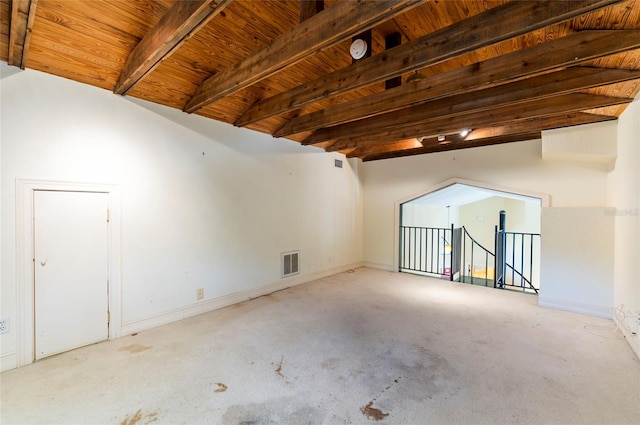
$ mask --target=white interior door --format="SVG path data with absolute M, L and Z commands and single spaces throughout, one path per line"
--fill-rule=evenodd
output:
M 108 193 L 53 191 L 38 191 L 34 191 L 34 232 L 35 348 L 35 360 L 107 339 L 108 333 Z

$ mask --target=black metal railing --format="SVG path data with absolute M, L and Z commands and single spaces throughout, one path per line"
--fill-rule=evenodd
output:
M 505 245 L 505 266 L 504 285 L 516 289 L 516 288 L 526 292 L 539 293 L 539 285 L 534 284 L 534 277 L 537 281 L 537 277 L 535 267 L 538 263 L 537 258 L 537 253 L 539 252 L 540 234 L 533 233 L 511 232 L 497 232 L 504 235 Z
M 408 271 L 424 273 L 450 278 L 452 277 L 452 243 L 453 228 L 440 228 L 400 226 L 400 260 L 399 265 L 400 271 Z
M 494 286 L 495 270 L 495 255 L 472 237 L 464 226 L 462 228 L 463 234 L 461 250 L 461 259 L 465 266 L 461 268 L 462 272 L 458 281 L 473 284 L 479 284 L 485 286 Z
M 473 238 L 465 227 L 457 228 L 438 228 L 407 226 L 400 226 L 400 253 L 399 270 L 410 272 L 427 274 L 471 284 L 519 290 L 537 294 L 539 290 L 536 280 L 538 276 L 540 233 L 506 232 L 506 213 L 500 211 L 500 225 L 495 227 L 494 251 L 493 252 Z

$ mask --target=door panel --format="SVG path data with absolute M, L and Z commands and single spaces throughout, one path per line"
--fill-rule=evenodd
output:
M 35 360 L 107 339 L 108 335 L 108 266 L 107 262 L 108 230 L 107 216 L 108 193 L 49 191 L 34 191 L 35 297 Z

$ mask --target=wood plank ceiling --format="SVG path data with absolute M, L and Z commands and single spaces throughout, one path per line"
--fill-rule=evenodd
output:
M 37 70 L 217 120 L 345 154 L 368 161 L 540 138 L 541 130 L 616 119 L 640 91 L 640 0 L 553 0 L 549 1 L 455 0 L 303 0 L 0 0 L 0 59 L 11 65 Z M 357 37 L 368 41 L 368 51 L 362 59 L 351 58 L 350 45 Z

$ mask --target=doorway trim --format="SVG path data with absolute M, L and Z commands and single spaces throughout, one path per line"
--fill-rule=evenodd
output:
M 35 355 L 35 331 L 34 316 L 35 312 L 34 273 L 34 191 L 98 192 L 108 194 L 109 221 L 108 232 L 108 285 L 109 290 L 108 301 L 110 315 L 109 328 L 109 340 L 121 337 L 122 322 L 121 295 L 121 191 L 119 185 L 16 179 L 16 259 L 17 311 L 16 330 L 17 340 L 16 353 L 17 367 L 33 363 Z
M 395 202 L 394 211 L 394 254 L 393 271 L 398 273 L 399 267 L 399 258 L 400 242 L 399 233 L 401 218 L 401 205 L 408 202 L 455 184 L 460 184 L 479 188 L 525 196 L 540 199 L 541 208 L 546 208 L 551 207 L 551 196 L 548 194 L 523 190 L 487 183 L 457 178 L 453 178 L 409 196 Z

